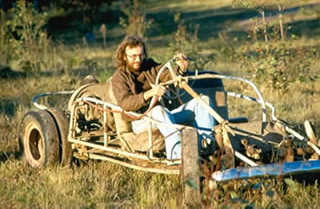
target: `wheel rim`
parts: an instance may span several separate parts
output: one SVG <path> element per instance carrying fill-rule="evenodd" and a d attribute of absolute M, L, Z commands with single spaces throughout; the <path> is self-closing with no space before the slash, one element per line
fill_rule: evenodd
<path fill-rule="evenodd" d="M 31 166 L 35 167 L 39 167 L 41 164 L 41 163 L 43 160 L 44 149 L 43 138 L 38 128 L 35 124 L 30 124 L 26 129 L 25 137 L 26 137 L 25 143 L 24 147 L 25 146 L 26 155 L 27 159 L 31 165 Z"/>

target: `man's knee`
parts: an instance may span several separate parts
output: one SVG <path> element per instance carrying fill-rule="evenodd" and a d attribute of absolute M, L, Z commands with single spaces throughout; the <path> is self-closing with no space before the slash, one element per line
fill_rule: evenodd
<path fill-rule="evenodd" d="M 158 105 L 154 107 L 153 106 L 152 113 L 152 117 L 156 119 L 158 118 L 162 118 L 166 116 L 167 114 L 167 112 L 163 106 L 159 105 Z"/>
<path fill-rule="evenodd" d="M 166 112 L 164 107 L 160 105 L 156 105 L 158 106 L 153 107 L 152 112 Z"/>
<path fill-rule="evenodd" d="M 210 105 L 212 102 L 209 96 L 205 95 L 201 95 L 200 97 L 202 101 L 203 100 L 206 104 Z"/>
<path fill-rule="evenodd" d="M 212 101 L 210 97 L 206 95 L 200 95 L 200 99 L 206 103 L 207 105 L 212 106 Z M 195 99 L 192 99 L 190 102 L 191 105 L 197 108 L 197 107 L 202 108 L 204 107 Z"/>

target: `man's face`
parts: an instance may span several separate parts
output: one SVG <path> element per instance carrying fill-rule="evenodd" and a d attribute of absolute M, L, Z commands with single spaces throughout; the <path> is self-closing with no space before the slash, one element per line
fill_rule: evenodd
<path fill-rule="evenodd" d="M 139 71 L 140 68 L 145 57 L 143 46 L 139 46 L 133 47 L 132 48 L 128 46 L 127 46 L 125 50 L 125 58 L 124 58 L 126 62 L 129 69 L 129 70 L 134 71 Z"/>

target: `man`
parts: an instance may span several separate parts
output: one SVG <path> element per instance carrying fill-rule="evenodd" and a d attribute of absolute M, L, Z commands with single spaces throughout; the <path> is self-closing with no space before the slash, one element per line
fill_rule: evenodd
<path fill-rule="evenodd" d="M 139 36 L 127 36 L 118 47 L 116 53 L 117 69 L 113 76 L 111 81 L 115 97 L 120 107 L 127 111 L 133 111 L 143 113 L 148 109 L 152 97 L 161 97 L 165 93 L 166 89 L 163 85 L 155 85 L 156 75 L 163 66 L 148 58 L 145 42 Z M 192 100 L 187 103 L 174 110 L 171 111 L 159 105 L 154 107 L 150 112 L 152 118 L 167 124 L 171 124 L 184 123 L 190 121 L 193 126 L 199 129 L 200 140 L 210 137 L 211 129 L 215 124 L 214 118 L 196 100 Z M 181 147 L 180 143 L 181 135 L 180 131 L 173 127 L 157 125 L 157 127 L 165 138 L 165 143 L 167 159 L 177 159 L 181 158 Z M 132 128 L 135 133 L 139 133 L 148 129 L 147 123 L 143 120 L 133 120 L 124 114 L 122 118 L 128 121 L 132 121 Z M 176 55 L 176 63 L 178 67 L 178 72 L 185 73 L 189 64 L 184 54 L 180 53 Z M 164 82 L 172 79 L 168 70 L 161 74 L 160 80 Z M 202 97 L 209 103 L 212 107 L 212 103 L 208 97 Z"/>

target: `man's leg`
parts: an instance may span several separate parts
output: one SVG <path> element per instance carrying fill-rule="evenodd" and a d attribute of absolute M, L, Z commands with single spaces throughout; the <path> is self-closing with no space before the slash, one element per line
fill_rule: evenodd
<path fill-rule="evenodd" d="M 202 105 L 201 105 L 197 100 L 193 99 L 176 109 L 172 111 L 174 117 L 178 123 L 187 123 L 198 129 L 199 139 L 198 137 L 199 145 L 199 151 L 205 151 L 208 145 L 214 146 L 215 143 L 215 139 L 212 135 L 212 127 L 216 125 L 215 120 L 209 113 L 208 109 Z M 213 104 L 211 100 L 208 96 L 201 96 L 201 99 L 207 103 L 211 107 L 213 107 Z M 216 149 L 213 147 L 211 151 Z"/>
<path fill-rule="evenodd" d="M 203 135 L 208 136 L 211 134 L 212 128 L 215 124 L 215 120 L 214 120 L 213 116 L 210 115 L 208 110 L 196 100 L 194 99 L 193 99 L 176 109 L 172 111 L 171 112 L 174 118 L 178 124 L 183 123 L 191 123 L 194 127 L 199 129 L 199 136 Z M 203 96 L 202 94 L 201 99 L 204 101 L 211 107 L 213 107 L 213 104 L 211 100 L 208 96 Z"/>
<path fill-rule="evenodd" d="M 181 132 L 175 128 L 170 126 L 166 125 L 157 124 L 157 127 L 165 138 L 165 145 L 166 149 L 167 159 L 180 159 L 181 157 L 181 142 L 180 144 L 181 138 Z M 157 106 L 152 109 L 151 114 L 152 114 L 152 118 L 159 121 L 159 122 L 163 122 L 165 124 L 176 124 L 175 120 L 172 114 L 166 109 L 161 106 Z"/>
<path fill-rule="evenodd" d="M 175 128 L 165 125 L 158 124 L 154 125 L 154 124 L 151 126 L 158 128 L 163 136 L 165 137 L 165 146 L 167 155 L 167 159 L 180 159 L 181 157 L 181 147 L 180 143 L 181 135 L 180 131 Z M 151 111 L 151 117 L 161 123 L 170 124 L 175 124 L 175 121 L 173 115 L 167 110 L 161 106 L 155 106 Z M 137 134 L 147 130 L 148 128 L 148 122 L 145 120 L 137 120 L 132 122 L 132 127 L 133 131 Z"/>

